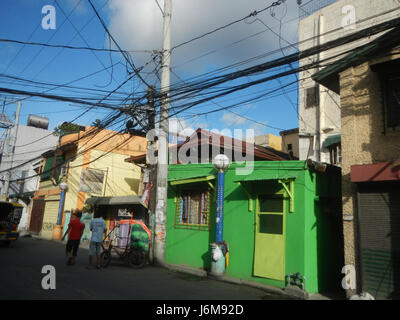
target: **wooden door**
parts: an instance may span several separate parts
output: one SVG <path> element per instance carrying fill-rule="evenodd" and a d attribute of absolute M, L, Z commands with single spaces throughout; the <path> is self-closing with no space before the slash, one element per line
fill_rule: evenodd
<path fill-rule="evenodd" d="M 36 199 L 33 199 L 30 222 L 29 231 L 35 233 L 39 234 L 42 228 L 43 218 L 44 214 L 45 204 L 44 198 L 40 198 Z"/>

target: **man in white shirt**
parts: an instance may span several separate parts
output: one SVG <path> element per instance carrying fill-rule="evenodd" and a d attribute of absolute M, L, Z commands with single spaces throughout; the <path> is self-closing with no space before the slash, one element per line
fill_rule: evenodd
<path fill-rule="evenodd" d="M 103 236 L 106 236 L 107 227 L 102 215 L 98 212 L 95 212 L 95 218 L 91 220 L 90 229 L 92 231 L 92 235 L 90 243 L 89 252 L 89 262 L 88 269 L 93 268 L 92 263 L 94 254 L 98 255 L 97 256 L 97 269 L 101 269 L 101 264 L 100 257 L 102 248 Z"/>

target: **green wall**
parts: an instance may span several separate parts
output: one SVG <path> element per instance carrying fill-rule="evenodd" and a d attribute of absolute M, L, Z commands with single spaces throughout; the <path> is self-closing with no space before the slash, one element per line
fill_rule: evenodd
<path fill-rule="evenodd" d="M 331 222 L 339 224 L 340 220 L 335 219 L 339 212 L 332 213 L 332 217 L 322 212 L 328 201 L 331 206 L 331 196 L 340 197 L 340 172 L 335 172 L 324 174 L 310 173 L 304 161 L 284 161 L 280 162 L 254 162 L 256 173 L 271 172 L 276 172 L 278 177 L 289 172 L 294 173 L 297 177 L 294 184 L 294 213 L 289 213 L 289 198 L 286 199 L 286 242 L 285 275 L 299 272 L 306 277 L 306 291 L 311 292 L 329 291 L 340 284 L 340 271 L 334 271 L 344 266 L 340 260 L 343 256 L 338 233 L 340 226 L 332 226 Z M 248 195 L 236 181 L 243 177 L 236 175 L 236 168 L 241 166 L 233 163 L 225 175 L 224 230 L 224 240 L 229 244 L 230 252 L 230 262 L 225 274 L 230 276 L 276 286 L 285 287 L 285 282 L 253 276 L 255 225 L 255 210 L 256 202 L 253 200 L 253 212 L 249 211 Z M 175 195 L 179 188 L 170 186 L 168 191 L 166 262 L 209 270 L 211 261 L 209 244 L 215 241 L 215 199 L 212 204 L 211 222 L 210 231 L 180 229 L 175 227 L 175 216 L 176 208 Z M 185 178 L 201 175 L 217 174 L 212 164 L 190 164 L 188 165 L 169 165 L 169 179 Z M 274 193 L 280 191 L 282 187 L 279 183 L 272 181 L 261 181 L 253 183 L 247 181 L 244 186 L 254 196 L 258 193 Z M 205 184 L 191 184 L 189 188 L 201 188 Z"/>

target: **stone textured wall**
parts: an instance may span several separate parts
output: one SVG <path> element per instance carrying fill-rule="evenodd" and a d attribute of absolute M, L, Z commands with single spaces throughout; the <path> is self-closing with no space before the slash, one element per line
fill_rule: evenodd
<path fill-rule="evenodd" d="M 399 16 L 400 8 L 400 2 L 396 0 L 339 0 L 299 21 L 299 50 L 302 51 L 311 47 L 328 42 L 394 18 Z M 319 70 L 317 69 L 311 69 L 300 73 L 299 94 L 299 110 L 300 160 L 306 160 L 309 149 L 309 139 L 301 136 L 310 134 L 316 136 L 318 135 L 318 110 L 320 113 L 320 145 L 322 146 L 325 139 L 334 134 L 340 134 L 341 128 L 339 96 L 321 85 L 319 93 L 320 108 L 314 107 L 306 108 L 306 89 L 314 86 L 317 84 L 309 77 Z M 327 51 L 323 52 L 318 55 L 301 60 L 299 64 L 302 66 L 309 64 L 313 61 L 323 60 L 332 57 L 369 42 L 380 35 L 370 36 Z M 352 5 L 355 9 L 355 12 L 357 24 L 355 29 L 348 29 L 342 28 L 342 20 L 347 16 L 343 12 L 343 8 L 348 5 Z M 318 153 L 321 156 L 320 161 L 325 162 L 330 162 L 328 150 L 317 145 L 317 139 L 315 139 L 310 151 L 310 158 L 314 160 L 318 159 Z M 337 57 L 321 64 L 325 65 L 342 57 Z M 323 129 L 330 130 L 328 134 L 324 134 Z"/>
<path fill-rule="evenodd" d="M 385 134 L 384 125 L 383 100 L 379 74 L 371 71 L 370 65 L 379 61 L 370 61 L 340 73 L 342 140 L 342 189 L 343 215 L 354 215 L 354 221 L 343 221 L 345 250 L 345 263 L 356 266 L 357 271 L 359 264 L 357 257 L 357 230 L 358 220 L 356 204 L 356 185 L 350 182 L 350 174 L 351 166 L 383 162 L 394 160 L 400 158 L 400 132 L 391 132 Z M 388 57 L 383 60 L 391 60 L 395 57 Z"/>

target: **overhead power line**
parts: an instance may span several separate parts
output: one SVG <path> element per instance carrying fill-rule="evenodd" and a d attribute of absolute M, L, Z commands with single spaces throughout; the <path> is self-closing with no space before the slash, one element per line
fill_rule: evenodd
<path fill-rule="evenodd" d="M 107 52 L 105 53 L 114 52 L 121 53 L 121 50 L 111 49 L 102 48 L 84 47 L 79 46 L 63 45 L 52 44 L 36 42 L 31 42 L 19 40 L 11 39 L 0 38 L 0 42 L 10 43 L 14 43 L 24 45 L 38 46 L 54 48 L 60 48 L 76 50 L 86 50 L 90 51 Z M 124 50 L 124 52 L 139 53 L 152 53 L 158 50 Z"/>
<path fill-rule="evenodd" d="M 137 77 L 148 87 L 151 87 L 143 78 L 140 74 L 136 67 L 134 63 L 129 57 L 126 52 L 121 49 L 121 48 L 108 29 L 103 20 L 97 11 L 93 4 L 91 0 L 88 0 L 89 3 L 103 27 L 108 35 L 112 40 L 117 47 L 120 52 L 127 62 L 132 68 Z"/>

